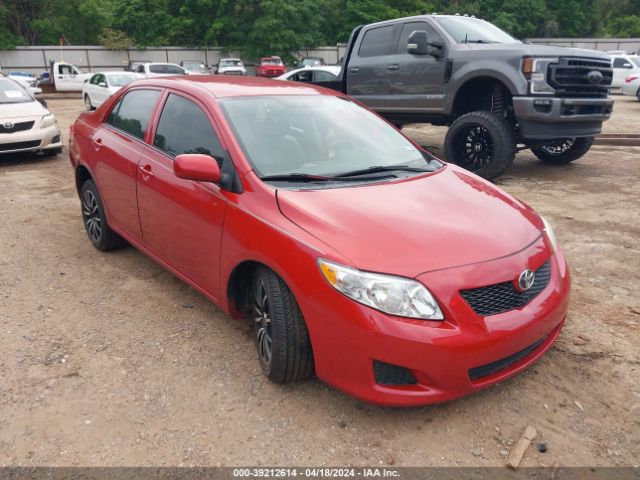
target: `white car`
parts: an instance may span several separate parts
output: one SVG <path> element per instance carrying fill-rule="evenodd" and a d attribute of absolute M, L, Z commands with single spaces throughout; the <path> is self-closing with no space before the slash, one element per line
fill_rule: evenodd
<path fill-rule="evenodd" d="M 42 90 L 38 85 L 38 81 L 35 77 L 31 76 L 21 75 L 17 75 L 9 73 L 7 77 L 19 83 L 29 91 L 32 95 L 41 94 Z"/>
<path fill-rule="evenodd" d="M 246 69 L 241 59 L 235 58 L 222 58 L 219 62 L 217 68 L 216 73 L 222 75 L 246 75 L 247 73 Z"/>
<path fill-rule="evenodd" d="M 630 96 L 636 96 L 639 102 L 640 100 L 640 73 L 634 74 L 628 76 L 625 80 L 625 82 L 622 87 L 622 94 Z"/>
<path fill-rule="evenodd" d="M 199 61 L 187 60 L 181 62 L 180 65 L 191 75 L 208 75 L 209 73 L 205 64 Z"/>
<path fill-rule="evenodd" d="M 634 55 L 629 55 L 623 52 L 607 52 L 611 56 L 611 60 L 613 71 L 612 90 L 620 90 L 625 83 L 625 79 L 630 75 L 636 74 L 640 74 L 640 56 Z"/>
<path fill-rule="evenodd" d="M 59 126 L 55 117 L 20 84 L 9 78 L 0 78 L 0 154 L 4 154 L 28 151 L 41 151 L 53 155 L 60 153 L 63 145 Z"/>
<path fill-rule="evenodd" d="M 341 66 L 323 66 L 315 66 L 305 67 L 290 71 L 276 78 L 279 80 L 285 80 L 302 82 L 306 83 L 317 82 L 326 82 L 335 81 L 341 70 Z"/>
<path fill-rule="evenodd" d="M 188 71 L 179 65 L 170 63 L 158 63 L 152 62 L 138 65 L 136 72 L 146 78 L 150 78 L 166 76 L 185 75 L 189 75 Z"/>
<path fill-rule="evenodd" d="M 141 77 L 140 75 L 130 72 L 116 71 L 114 72 L 100 72 L 93 74 L 91 78 L 84 83 L 82 90 L 82 96 L 87 110 L 92 110 L 98 107 L 113 94 L 125 85 Z"/>

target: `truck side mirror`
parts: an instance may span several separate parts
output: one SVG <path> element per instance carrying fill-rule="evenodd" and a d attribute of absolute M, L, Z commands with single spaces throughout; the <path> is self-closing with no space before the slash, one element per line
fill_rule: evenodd
<path fill-rule="evenodd" d="M 427 55 L 429 45 L 428 41 L 427 32 L 423 30 L 418 30 L 413 32 L 409 35 L 408 40 L 407 49 L 408 53 L 418 55 Z"/>

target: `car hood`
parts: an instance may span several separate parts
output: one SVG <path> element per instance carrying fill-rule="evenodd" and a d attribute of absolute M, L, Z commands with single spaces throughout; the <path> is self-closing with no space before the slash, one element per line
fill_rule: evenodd
<path fill-rule="evenodd" d="M 542 223 L 539 216 L 529 207 L 486 181 L 455 166 L 449 165 L 435 174 L 396 182 L 320 190 L 294 190 L 278 189 L 277 196 L 279 207 L 285 217 L 343 255 L 351 265 L 363 270 L 413 277 L 425 272 L 486 261 L 513 254 L 530 244 L 541 235 Z"/>
<path fill-rule="evenodd" d="M 609 61 L 610 57 L 605 52 L 587 49 L 561 47 L 549 45 L 530 44 L 526 43 L 510 44 L 486 44 L 470 43 L 466 45 L 473 50 L 498 51 L 512 51 L 514 55 L 533 56 L 572 57 L 580 57 L 597 58 L 602 60 Z"/>
<path fill-rule="evenodd" d="M 0 104 L 0 118 L 16 118 L 25 117 L 42 116 L 49 112 L 37 101 L 31 101 L 33 102 L 19 103 L 12 103 Z"/>

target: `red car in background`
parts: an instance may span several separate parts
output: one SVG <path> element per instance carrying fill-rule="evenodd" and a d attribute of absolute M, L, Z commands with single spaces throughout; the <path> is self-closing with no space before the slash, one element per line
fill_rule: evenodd
<path fill-rule="evenodd" d="M 443 402 L 478 390 L 517 374 L 540 358 L 556 341 L 565 320 L 569 302 L 570 276 L 567 263 L 549 224 L 530 207 L 481 178 L 457 166 L 439 161 L 374 113 L 341 94 L 300 83 L 241 77 L 188 76 L 135 81 L 112 96 L 94 112 L 83 112 L 71 128 L 69 149 L 87 235 L 97 250 L 107 250 L 130 243 L 216 303 L 232 317 L 248 319 L 253 326 L 259 364 L 268 378 L 281 384 L 313 376 L 370 403 L 403 406 Z"/>
<path fill-rule="evenodd" d="M 281 58 L 277 56 L 272 56 L 270 57 L 265 57 L 260 59 L 260 64 L 256 68 L 256 76 L 265 77 L 271 77 L 269 78 L 277 77 L 286 73 L 286 67 L 283 62 Z"/>

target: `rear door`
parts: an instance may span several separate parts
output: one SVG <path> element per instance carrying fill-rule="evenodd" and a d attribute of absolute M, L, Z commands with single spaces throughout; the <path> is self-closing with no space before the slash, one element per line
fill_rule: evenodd
<path fill-rule="evenodd" d="M 444 105 L 444 77 L 446 61 L 446 55 L 436 58 L 430 55 L 416 55 L 408 53 L 407 49 L 408 39 L 412 32 L 420 30 L 427 32 L 428 42 L 444 42 L 442 37 L 427 21 L 413 21 L 403 23 L 393 54 L 388 57 L 388 64 L 386 72 L 386 77 L 390 90 L 390 97 L 386 107 L 394 111 L 415 112 L 441 111 Z"/>
<path fill-rule="evenodd" d="M 390 89 L 386 77 L 387 68 L 389 64 L 388 57 L 395 45 L 393 41 L 398 27 L 393 24 L 370 28 L 360 33 L 360 38 L 349 60 L 346 73 L 347 77 L 348 94 L 376 110 L 383 110 L 386 105 L 386 100 L 390 93 Z"/>
<path fill-rule="evenodd" d="M 138 240 L 142 239 L 138 215 L 136 192 L 136 182 L 138 163 L 141 154 L 145 149 L 144 139 L 152 113 L 161 93 L 158 89 L 132 89 L 124 95 L 111 111 L 105 122 L 95 130 L 91 139 L 93 151 L 92 155 L 95 160 L 94 171 L 100 193 L 106 208 L 109 223 L 118 230 Z"/>
<path fill-rule="evenodd" d="M 196 99 L 181 93 L 172 92 L 167 95 L 150 145 L 145 148 L 140 160 L 137 180 L 138 206 L 144 244 L 158 257 L 205 290 L 214 297 L 218 298 L 219 290 L 220 248 L 227 198 L 217 184 L 186 180 L 176 177 L 173 170 L 174 157 L 184 153 L 199 153 L 217 157 L 220 164 L 225 152 L 211 115 L 203 104 Z"/>

